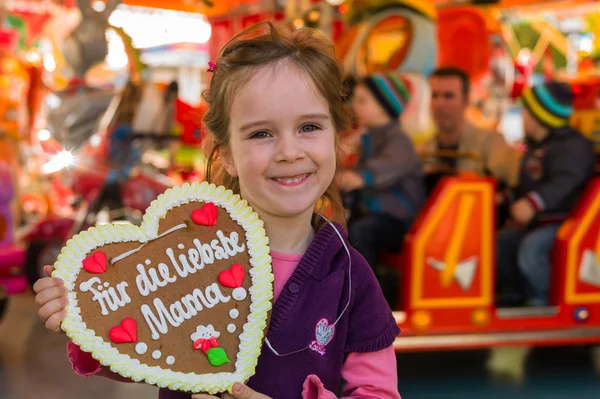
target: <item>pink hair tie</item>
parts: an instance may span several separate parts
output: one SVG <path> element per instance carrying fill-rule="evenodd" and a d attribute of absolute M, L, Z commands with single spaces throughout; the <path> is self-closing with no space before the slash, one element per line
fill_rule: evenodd
<path fill-rule="evenodd" d="M 215 68 L 216 68 L 216 64 L 210 61 L 208 62 L 209 68 L 207 71 L 208 72 L 214 72 Z"/>

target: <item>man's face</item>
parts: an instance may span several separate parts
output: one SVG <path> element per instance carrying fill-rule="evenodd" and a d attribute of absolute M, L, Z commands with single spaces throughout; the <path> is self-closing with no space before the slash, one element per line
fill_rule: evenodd
<path fill-rule="evenodd" d="M 451 131 L 456 129 L 463 120 L 465 111 L 468 104 L 468 99 L 463 92 L 461 81 L 458 77 L 433 77 L 430 79 L 431 93 L 431 110 L 432 116 L 439 130 L 444 131 Z"/>

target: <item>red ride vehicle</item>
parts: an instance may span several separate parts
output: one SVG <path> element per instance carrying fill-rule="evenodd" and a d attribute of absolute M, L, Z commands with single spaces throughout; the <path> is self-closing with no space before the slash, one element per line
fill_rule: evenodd
<path fill-rule="evenodd" d="M 402 270 L 402 275 L 395 315 L 398 324 L 402 331 L 394 345 L 397 351 L 470 348 L 511 345 L 596 344 L 600 342 L 600 203 L 600 177 L 592 181 L 569 218 L 562 226 L 558 234 L 552 256 L 552 284 L 551 307 L 496 309 L 494 298 L 494 249 L 495 235 L 494 204 L 495 186 L 493 180 L 484 178 L 446 177 L 439 183 L 407 236 L 402 254 L 388 257 L 387 263 Z"/>

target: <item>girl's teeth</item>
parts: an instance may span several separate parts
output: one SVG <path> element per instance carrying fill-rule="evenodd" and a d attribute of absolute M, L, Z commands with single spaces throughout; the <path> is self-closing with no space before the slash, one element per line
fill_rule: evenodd
<path fill-rule="evenodd" d="M 304 175 L 300 176 L 292 178 L 275 178 L 276 181 L 288 184 L 296 183 L 302 180 L 307 177 L 307 175 Z"/>

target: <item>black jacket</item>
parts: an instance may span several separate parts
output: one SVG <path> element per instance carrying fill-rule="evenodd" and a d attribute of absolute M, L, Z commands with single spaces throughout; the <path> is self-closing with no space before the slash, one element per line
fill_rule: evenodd
<path fill-rule="evenodd" d="M 595 169 L 595 156 L 592 142 L 570 126 L 551 130 L 549 136 L 541 142 L 533 143 L 528 143 L 528 148 L 521 161 L 520 169 L 519 182 L 514 194 L 518 198 L 527 198 L 535 207 L 538 212 L 536 216 L 536 221 L 543 223 L 559 222 L 565 219 L 571 211 L 586 185 L 594 175 Z"/>

